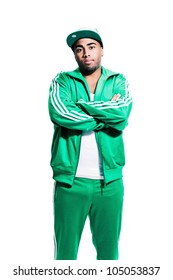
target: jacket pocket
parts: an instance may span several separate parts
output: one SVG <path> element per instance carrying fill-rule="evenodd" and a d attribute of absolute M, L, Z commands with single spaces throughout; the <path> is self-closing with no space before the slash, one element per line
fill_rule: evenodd
<path fill-rule="evenodd" d="M 115 166 L 122 166 L 122 168 L 125 164 L 125 158 L 124 143 L 122 138 L 122 134 L 118 135 L 104 135 L 104 139 L 102 141 L 103 158 L 106 169 L 112 169 L 117 167 Z"/>
<path fill-rule="evenodd" d="M 76 163 L 76 157 L 77 157 L 76 153 L 79 142 L 79 138 L 77 135 L 73 135 L 76 133 L 74 131 L 68 132 L 68 130 L 64 128 L 61 128 L 57 130 L 59 131 L 55 131 L 52 144 L 51 153 L 51 166 L 55 169 L 73 173 L 75 169 Z"/>

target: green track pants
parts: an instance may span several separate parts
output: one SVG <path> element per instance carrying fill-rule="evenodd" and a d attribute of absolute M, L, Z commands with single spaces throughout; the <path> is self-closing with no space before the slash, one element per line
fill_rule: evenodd
<path fill-rule="evenodd" d="M 118 243 L 121 227 L 122 210 L 123 204 L 124 189 L 122 179 L 114 181 L 105 186 L 102 180 L 96 180 L 81 178 L 75 178 L 74 182 L 71 188 L 66 187 L 61 183 L 56 182 L 54 194 L 54 221 L 55 243 L 55 260 L 77 260 L 78 249 L 82 233 L 85 223 L 87 217 L 89 217 L 93 243 L 97 253 L 97 260 L 118 260 Z"/>

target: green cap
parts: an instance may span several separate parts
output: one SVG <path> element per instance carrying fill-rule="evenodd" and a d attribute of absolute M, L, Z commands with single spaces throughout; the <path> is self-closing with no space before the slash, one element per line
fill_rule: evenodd
<path fill-rule="evenodd" d="M 85 38 L 90 38 L 95 40 L 99 42 L 102 47 L 103 47 L 103 43 L 101 38 L 99 34 L 98 33 L 97 29 L 80 29 L 68 35 L 67 40 L 66 38 L 67 45 L 71 48 L 73 48 L 74 43 L 80 39 Z"/>

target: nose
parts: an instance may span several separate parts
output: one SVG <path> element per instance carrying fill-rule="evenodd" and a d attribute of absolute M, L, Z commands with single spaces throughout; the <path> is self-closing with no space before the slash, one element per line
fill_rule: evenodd
<path fill-rule="evenodd" d="M 87 50 L 85 48 L 83 52 L 83 57 L 85 58 L 89 56 L 89 54 Z"/>

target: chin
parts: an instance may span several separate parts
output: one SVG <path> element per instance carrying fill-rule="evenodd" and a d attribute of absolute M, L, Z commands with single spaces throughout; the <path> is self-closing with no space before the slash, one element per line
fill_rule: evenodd
<path fill-rule="evenodd" d="M 81 72 L 87 75 L 88 73 L 88 75 L 91 74 L 96 71 L 99 67 L 93 66 L 95 67 L 83 67 L 85 68 L 81 69 Z"/>

